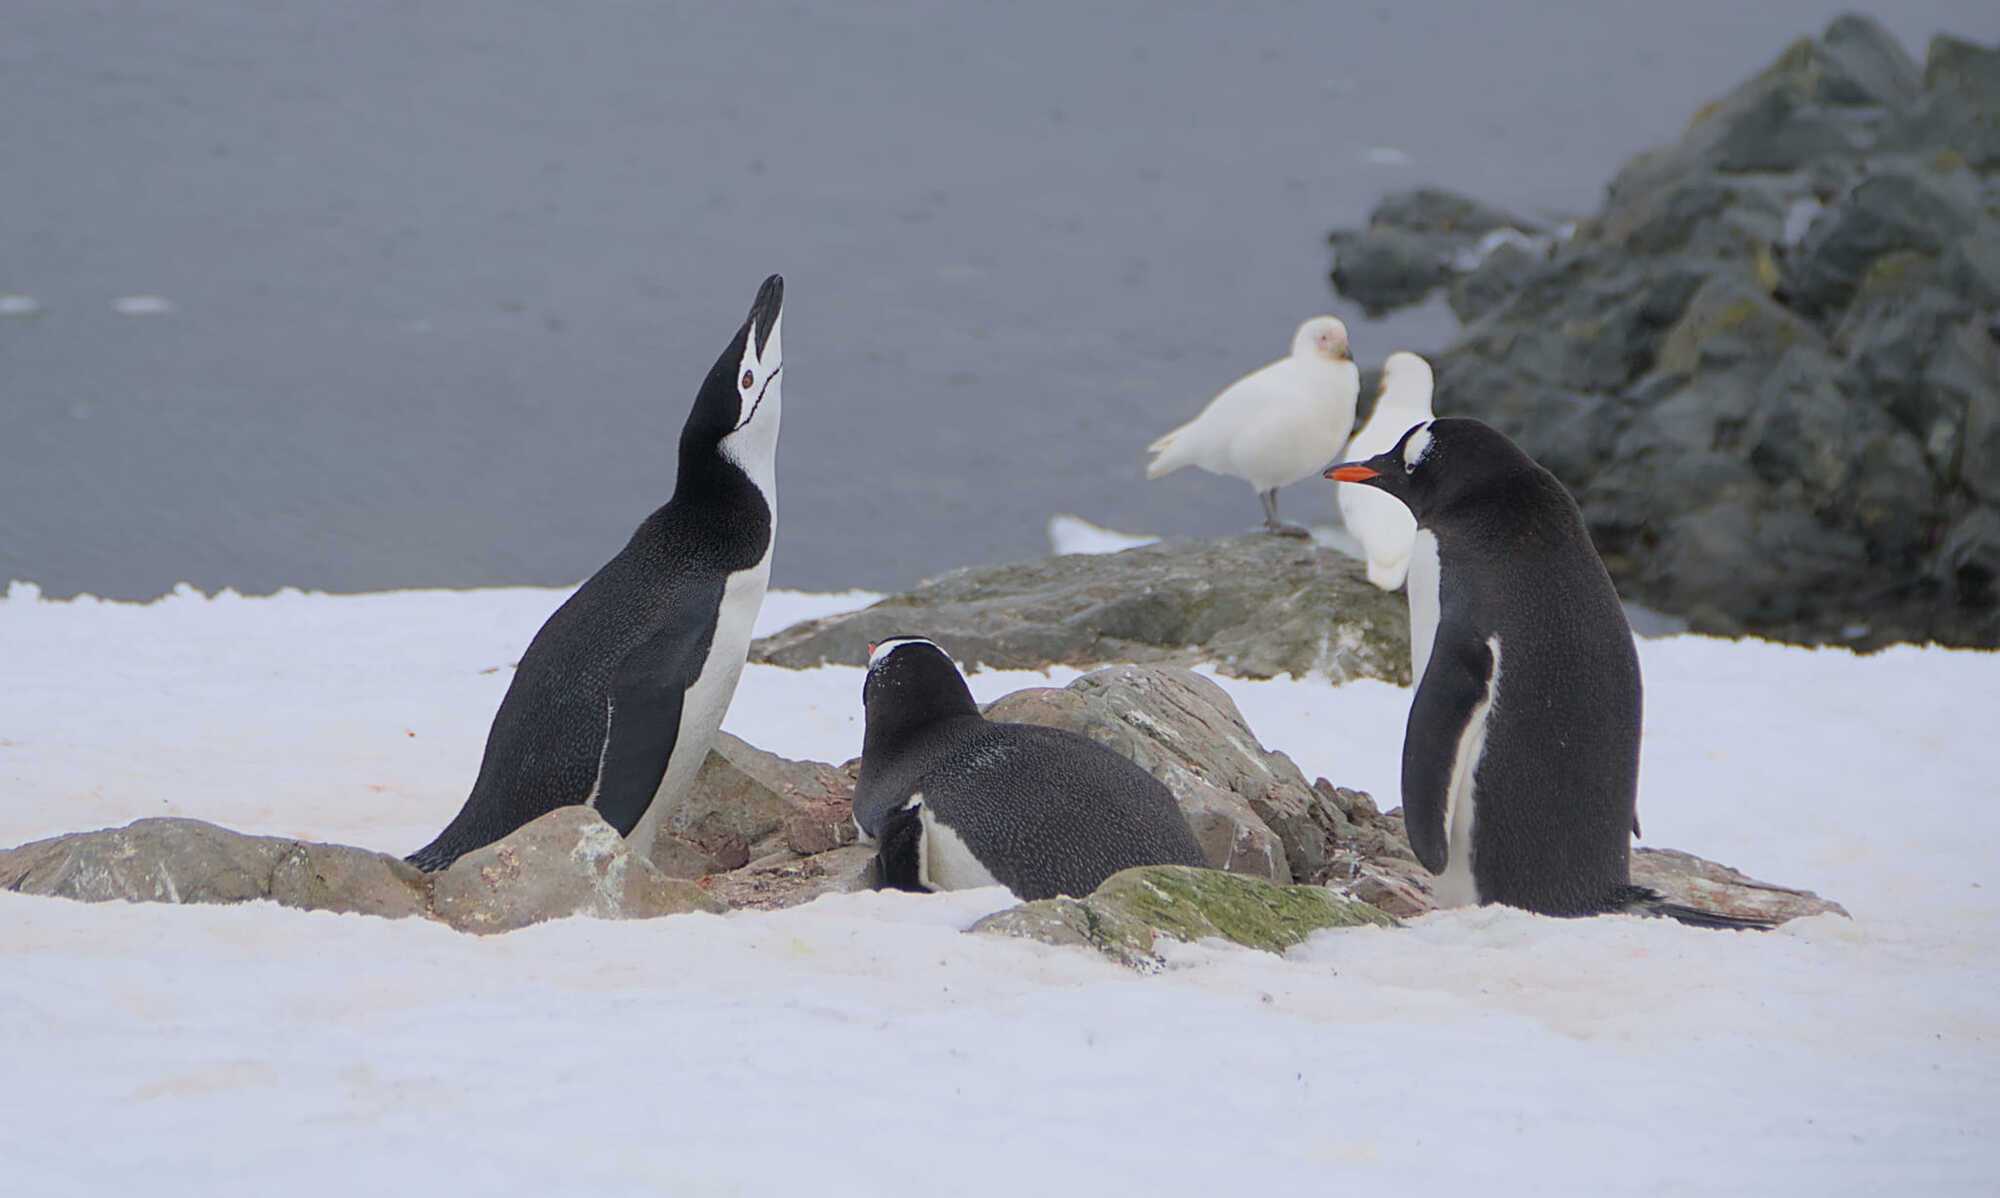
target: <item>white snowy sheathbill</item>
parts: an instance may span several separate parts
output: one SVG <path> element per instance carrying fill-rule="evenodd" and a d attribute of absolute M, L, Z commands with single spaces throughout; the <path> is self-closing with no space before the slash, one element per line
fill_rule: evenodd
<path fill-rule="evenodd" d="M 1214 398 L 1197 418 L 1157 439 L 1148 449 L 1153 456 L 1145 474 L 1154 479 L 1191 465 L 1218 474 L 1245 479 L 1260 494 L 1268 531 L 1295 536 L 1309 536 L 1305 529 L 1278 521 L 1275 497 L 1280 487 L 1315 476 L 1341 452 L 1352 429 L 1359 386 L 1358 370 L 1351 357 L 1347 331 L 1340 319 L 1323 315 L 1304 322 L 1295 334 L 1290 355 L 1236 381 Z"/>
<path fill-rule="evenodd" d="M 1379 588 L 1392 591 L 1402 586 L 1411 564 L 1411 551 L 1418 527 L 1404 503 L 1371 487 L 1338 487 L 1337 498 L 1345 526 L 1359 540 L 1366 555 L 1368 579 Z M 1432 420 L 1434 379 L 1430 365 L 1417 354 L 1401 351 L 1390 354 L 1383 365 L 1378 395 L 1373 414 L 1348 445 L 1343 456 L 1350 461 L 1364 460 L 1390 448 L 1413 426 Z"/>
<path fill-rule="evenodd" d="M 624 547 L 550 617 L 527 648 L 492 725 L 477 780 L 462 810 L 433 842 L 408 859 L 424 870 L 437 870 L 562 805 L 589 804 L 646 855 L 662 819 L 683 801 L 733 696 L 768 580 L 776 514 L 774 465 L 781 406 L 783 282 L 776 274 L 765 280 L 748 315 L 703 381 L 680 435 L 677 478 L 672 498 L 643 522 Z"/>

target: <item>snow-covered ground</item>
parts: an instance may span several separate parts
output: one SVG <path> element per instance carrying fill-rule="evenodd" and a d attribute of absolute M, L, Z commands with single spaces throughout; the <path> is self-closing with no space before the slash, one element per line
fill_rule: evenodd
<path fill-rule="evenodd" d="M 791 911 L 616 924 L 578 919 L 482 940 L 423 923 L 246 907 L 94 906 L 0 894 L 0 1175 L 20 1194 L 147 1191 L 353 1195 L 395 1185 L 485 1193 L 1429 1193 L 1468 1182 L 1491 1194 L 1994 1192 L 2000 1158 L 1990 1127 L 2000 1095 L 2000 753 L 2000 655 L 1901 648 L 1870 657 L 1682 637 L 1641 642 L 1649 699 L 1641 812 L 1649 838 L 1843 900 L 1856 918 L 1803 920 L 1769 936 L 1707 933 L 1653 920 L 1552 921 L 1500 909 L 1432 915 L 1403 930 L 1327 934 L 1285 957 L 1190 946 L 1163 976 L 1139 978 L 1081 953 L 958 934 L 1005 895 L 842 895 Z M 405 852 L 426 840 L 462 801 L 511 662 L 562 594 L 538 589 L 245 599 L 179 593 L 149 605 L 45 602 L 18 585 L 0 607 L 0 844 L 164 813 Z M 1261 737 L 1314 773 L 1393 799 L 1406 692 L 1383 684 L 1223 680 Z M 838 760 L 858 752 L 860 671 L 749 668 L 727 727 L 785 755 Z M 766 629 L 869 598 L 779 595 L 768 605 Z M 1074 675 L 977 674 L 981 698 Z"/>

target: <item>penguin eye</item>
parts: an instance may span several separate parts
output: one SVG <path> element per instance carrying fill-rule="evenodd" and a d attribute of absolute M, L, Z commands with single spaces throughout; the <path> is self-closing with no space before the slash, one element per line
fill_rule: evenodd
<path fill-rule="evenodd" d="M 742 377 L 740 385 L 743 389 L 749 389 L 754 383 L 754 372 L 746 370 Z"/>

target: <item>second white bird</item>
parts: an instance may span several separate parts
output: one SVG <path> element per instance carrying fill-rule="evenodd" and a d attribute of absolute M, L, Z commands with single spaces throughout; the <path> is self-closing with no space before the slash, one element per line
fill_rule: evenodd
<path fill-rule="evenodd" d="M 1346 527 L 1360 541 L 1367 557 L 1367 573 L 1370 581 L 1382 589 L 1392 591 L 1404 585 L 1418 526 L 1404 503 L 1371 487 L 1339 487 L 1336 494 Z M 1368 421 L 1346 448 L 1344 459 L 1358 462 L 1388 450 L 1413 426 L 1433 419 L 1433 369 L 1417 354 L 1401 351 L 1391 354 L 1384 363 L 1376 406 Z"/>

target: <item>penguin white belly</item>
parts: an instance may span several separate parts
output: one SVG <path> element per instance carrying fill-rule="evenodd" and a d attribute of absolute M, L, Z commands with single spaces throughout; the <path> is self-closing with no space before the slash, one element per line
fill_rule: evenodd
<path fill-rule="evenodd" d="M 708 654 L 697 680 L 685 693 L 675 745 L 661 783 L 629 841 L 641 851 L 649 854 L 661 823 L 680 803 L 693 781 L 724 718 L 743 670 L 753 627 L 767 587 L 772 557 L 768 549 L 757 566 L 731 574 L 726 581 Z"/>
<path fill-rule="evenodd" d="M 1410 625 L 1411 675 L 1413 688 L 1421 680 L 1429 661 L 1441 613 L 1441 580 L 1438 547 L 1435 535 L 1427 529 L 1418 529 L 1413 539 L 1407 569 L 1406 591 Z"/>
<path fill-rule="evenodd" d="M 974 889 L 1003 885 L 979 860 L 955 830 L 936 818 L 929 806 L 922 803 L 920 794 L 914 798 L 918 804 L 923 833 L 919 848 L 919 880 L 930 891 L 945 891 Z"/>
<path fill-rule="evenodd" d="M 1446 869 L 1433 883 L 1433 894 L 1439 908 L 1474 906 L 1480 901 L 1473 870 L 1474 860 L 1473 832 L 1476 815 L 1476 775 L 1486 740 L 1488 724 L 1497 700 L 1501 675 L 1501 641 L 1496 634 L 1487 640 L 1493 662 L 1485 695 L 1472 712 L 1457 745 L 1446 800 L 1448 851 Z"/>

